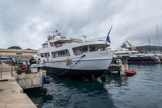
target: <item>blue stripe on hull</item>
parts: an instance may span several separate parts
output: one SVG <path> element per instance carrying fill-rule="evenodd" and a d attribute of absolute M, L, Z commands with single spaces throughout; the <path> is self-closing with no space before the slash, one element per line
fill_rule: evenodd
<path fill-rule="evenodd" d="M 44 67 L 42 68 L 44 69 L 48 72 L 46 73 L 49 74 L 56 76 L 63 77 L 67 77 L 80 79 L 81 78 L 92 79 L 94 75 L 94 78 L 100 77 L 103 73 L 105 70 L 76 70 L 70 69 L 70 70 L 59 68 Z"/>

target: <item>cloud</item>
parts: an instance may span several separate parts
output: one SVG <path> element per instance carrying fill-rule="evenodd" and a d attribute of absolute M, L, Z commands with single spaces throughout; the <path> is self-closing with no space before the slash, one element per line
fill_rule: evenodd
<path fill-rule="evenodd" d="M 124 0 L 104 0 L 100 1 L 96 0 L 50 0 L 20 0 L 22 1 L 14 0 L 1 0 L 0 3 L 0 44 L 1 48 L 6 48 L 15 45 L 21 46 L 23 48 L 31 48 L 38 49 L 43 42 L 47 40 L 47 35 L 52 34 L 53 30 L 57 29 L 61 31 L 63 35 L 78 38 L 82 38 L 83 35 L 86 35 L 89 39 L 94 38 L 106 36 L 109 29 L 113 23 L 113 28 L 111 34 L 111 40 L 112 42 L 111 47 L 115 48 L 120 46 L 123 41 L 128 40 L 133 44 L 136 45 L 147 43 L 148 37 L 150 37 L 152 43 L 155 42 L 156 30 L 156 24 L 159 28 L 159 40 L 162 33 L 161 30 L 162 20 L 161 22 L 162 14 L 162 6 L 161 8 L 162 1 L 158 0 L 154 1 L 148 0 L 140 1 L 142 0 Z M 157 42 L 162 45 L 162 41 Z"/>

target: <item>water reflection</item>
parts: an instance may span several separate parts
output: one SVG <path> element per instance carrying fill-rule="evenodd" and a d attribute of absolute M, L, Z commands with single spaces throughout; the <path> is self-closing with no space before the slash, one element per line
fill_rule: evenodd
<path fill-rule="evenodd" d="M 98 81 L 92 81 L 76 80 L 65 78 L 54 78 L 54 81 L 51 83 L 44 86 L 44 89 L 38 90 L 40 91 L 30 93 L 30 96 L 34 103 L 40 103 L 39 106 L 39 107 L 48 108 L 65 108 L 92 108 L 90 107 L 97 108 L 101 108 L 99 107 L 105 108 L 109 107 L 110 108 L 115 108 L 113 101 L 110 94 L 109 94 L 105 88 L 103 83 L 101 83 Z"/>
<path fill-rule="evenodd" d="M 112 75 L 106 80 L 108 80 L 105 84 L 105 89 L 107 89 L 111 95 L 112 99 L 114 99 L 114 105 L 119 108 L 133 108 L 131 107 L 140 108 L 160 108 L 162 100 L 161 96 L 162 92 L 162 85 L 161 87 L 162 81 L 161 79 L 162 73 L 161 71 L 162 67 L 161 65 L 130 65 L 129 68 L 131 70 L 136 70 L 137 72 L 137 74 L 132 76 L 120 76 L 116 77 Z"/>
<path fill-rule="evenodd" d="M 47 101 L 54 99 L 53 98 L 53 96 L 48 94 L 47 93 L 47 89 L 45 88 L 37 88 L 35 89 L 30 89 L 24 90 L 24 91 L 31 99 L 36 105 L 38 108 L 42 108 L 44 102 Z"/>
<path fill-rule="evenodd" d="M 133 77 L 134 76 L 129 76 L 114 74 L 108 74 L 110 75 L 106 75 L 106 80 L 105 84 L 112 85 L 112 84 L 118 87 L 125 86 L 126 86 L 128 85 L 128 81 L 129 77 Z"/>

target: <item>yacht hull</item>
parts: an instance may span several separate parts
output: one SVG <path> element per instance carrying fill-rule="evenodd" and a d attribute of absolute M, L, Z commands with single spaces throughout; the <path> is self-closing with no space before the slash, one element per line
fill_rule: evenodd
<path fill-rule="evenodd" d="M 146 56 L 144 57 L 132 57 L 122 58 L 122 60 L 124 60 L 128 61 L 128 64 L 160 64 L 161 63 L 160 59 L 156 58 L 158 57 L 150 56 Z"/>
<path fill-rule="evenodd" d="M 112 60 L 112 58 L 113 52 L 110 50 L 106 51 L 89 52 L 84 54 L 86 56 L 81 55 L 74 58 L 69 58 L 69 62 L 67 64 L 67 59 L 65 58 L 61 60 L 56 60 L 56 59 L 52 61 L 46 62 L 43 66 L 43 67 L 47 72 L 47 74 L 51 74 L 55 76 L 77 78 L 85 78 L 90 79 L 100 77 L 108 68 Z"/>
<path fill-rule="evenodd" d="M 71 78 L 78 79 L 84 78 L 89 79 L 100 77 L 106 70 L 85 70 L 71 69 L 67 70 L 69 69 L 56 68 L 48 67 L 42 67 L 48 72 L 46 73 L 57 77 L 67 77 Z"/>

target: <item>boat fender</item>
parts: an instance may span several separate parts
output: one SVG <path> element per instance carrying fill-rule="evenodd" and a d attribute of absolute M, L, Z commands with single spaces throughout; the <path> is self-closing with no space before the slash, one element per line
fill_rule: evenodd
<path fill-rule="evenodd" d="M 67 58 L 66 63 L 67 67 L 68 66 L 70 62 L 69 58 Z"/>

